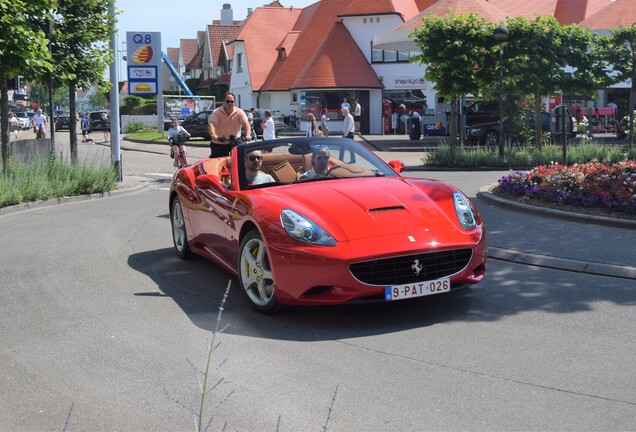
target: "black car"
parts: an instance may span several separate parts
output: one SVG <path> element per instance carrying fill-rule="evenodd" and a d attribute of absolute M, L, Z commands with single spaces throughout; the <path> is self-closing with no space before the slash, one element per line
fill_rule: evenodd
<path fill-rule="evenodd" d="M 88 132 L 110 130 L 111 127 L 109 117 L 109 112 L 105 110 L 101 110 L 99 111 L 93 111 L 88 114 Z"/>
<path fill-rule="evenodd" d="M 70 116 L 66 115 L 58 115 L 55 121 L 55 131 L 61 130 L 66 129 L 64 130 L 69 130 L 70 128 Z"/>
<path fill-rule="evenodd" d="M 183 120 L 180 125 L 190 133 L 191 137 L 202 137 L 207 140 L 210 140 L 211 138 L 209 131 L 208 121 L 209 115 L 213 112 L 210 110 L 206 110 L 191 115 Z"/>
<path fill-rule="evenodd" d="M 497 145 L 499 141 L 499 120 L 478 124 L 474 124 L 467 128 L 466 140 L 469 144 L 490 145 Z M 551 132 L 551 124 L 552 118 L 550 112 L 541 112 L 541 128 L 543 133 L 547 133 Z M 534 116 L 522 120 L 529 130 L 534 131 L 535 127 L 535 123 Z M 508 119 L 504 117 L 504 135 L 509 136 L 511 132 L 511 125 Z M 567 128 L 570 137 L 576 136 L 570 119 Z M 571 119 L 571 114 L 569 117 Z"/>
<path fill-rule="evenodd" d="M 500 115 L 499 102 L 481 101 L 474 102 L 466 108 L 466 126 L 471 126 L 479 124 L 494 122 L 498 122 Z"/>

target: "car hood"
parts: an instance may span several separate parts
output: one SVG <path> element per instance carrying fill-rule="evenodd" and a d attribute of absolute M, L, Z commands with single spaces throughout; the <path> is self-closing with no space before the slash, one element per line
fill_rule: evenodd
<path fill-rule="evenodd" d="M 271 188 L 281 208 L 289 208 L 302 214 L 320 225 L 339 241 L 360 239 L 388 235 L 443 231 L 459 229 L 452 197 L 453 189 L 441 182 L 426 180 L 416 180 L 401 178 L 364 178 L 366 179 L 329 180 Z"/>

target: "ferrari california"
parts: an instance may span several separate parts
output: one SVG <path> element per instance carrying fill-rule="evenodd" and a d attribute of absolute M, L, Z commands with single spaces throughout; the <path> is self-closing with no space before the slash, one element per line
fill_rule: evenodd
<path fill-rule="evenodd" d="M 461 191 L 441 181 L 403 177 L 400 173 L 404 167 L 400 161 L 385 162 L 362 144 L 350 139 L 315 137 L 301 137 L 239 144 L 232 149 L 231 156 L 205 159 L 177 171 L 172 179 L 169 197 L 170 218 L 175 251 L 180 258 L 187 259 L 194 254 L 206 257 L 238 277 L 240 286 L 251 306 L 262 313 L 275 313 L 283 305 L 333 305 L 356 301 L 394 301 L 444 293 L 480 282 L 485 274 L 487 251 L 484 224 L 475 206 Z"/>

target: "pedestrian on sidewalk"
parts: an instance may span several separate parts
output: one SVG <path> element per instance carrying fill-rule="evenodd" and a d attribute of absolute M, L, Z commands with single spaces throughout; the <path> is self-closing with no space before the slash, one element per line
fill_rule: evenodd
<path fill-rule="evenodd" d="M 361 124 L 362 108 L 360 104 L 359 99 L 356 98 L 354 104 L 354 113 L 353 113 L 356 131 L 361 132 L 360 125 Z"/>
<path fill-rule="evenodd" d="M 326 108 L 325 107 L 322 111 L 321 121 L 321 125 L 323 136 L 328 137 L 329 135 L 329 129 L 327 126 L 327 121 L 329 121 L 328 113 L 328 109 Z"/>
<path fill-rule="evenodd" d="M 350 112 L 348 108 L 344 107 L 341 110 L 343 117 L 343 122 L 342 137 L 345 138 L 354 139 L 355 130 L 355 126 L 354 119 Z"/>
<path fill-rule="evenodd" d="M 14 139 L 17 140 L 18 136 L 19 123 L 17 117 L 15 117 L 14 113 L 11 111 L 8 116 L 8 120 L 9 128 L 10 135 L 14 135 Z"/>
<path fill-rule="evenodd" d="M 80 114 L 80 126 L 82 134 L 82 141 L 83 143 L 88 142 L 87 138 L 88 132 L 88 120 L 86 116 L 83 115 L 85 114 Z"/>

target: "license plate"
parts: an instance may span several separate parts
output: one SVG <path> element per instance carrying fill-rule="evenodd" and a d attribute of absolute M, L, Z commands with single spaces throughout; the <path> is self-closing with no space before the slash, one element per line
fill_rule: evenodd
<path fill-rule="evenodd" d="M 385 300 L 388 301 L 400 300 L 424 296 L 438 294 L 450 291 L 450 278 L 443 278 L 439 279 L 409 284 L 386 286 L 385 289 Z"/>

